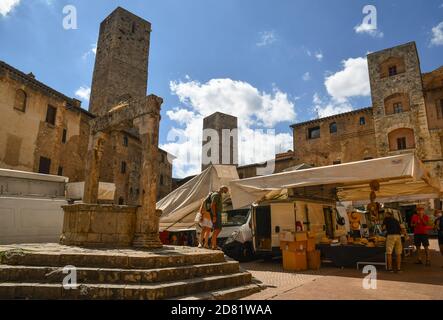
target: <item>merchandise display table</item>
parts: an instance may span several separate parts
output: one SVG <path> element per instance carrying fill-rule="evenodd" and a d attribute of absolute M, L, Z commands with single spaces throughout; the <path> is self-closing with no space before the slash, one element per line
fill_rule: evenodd
<path fill-rule="evenodd" d="M 368 247 L 361 245 L 341 245 L 333 246 L 326 244 L 317 244 L 317 248 L 321 253 L 321 259 L 331 261 L 335 266 L 340 267 L 356 267 L 357 263 L 362 261 L 366 262 L 385 263 L 385 247 Z"/>

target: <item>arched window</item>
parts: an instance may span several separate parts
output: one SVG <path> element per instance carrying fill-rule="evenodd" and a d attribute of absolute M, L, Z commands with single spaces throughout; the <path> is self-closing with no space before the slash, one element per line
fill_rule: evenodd
<path fill-rule="evenodd" d="M 402 128 L 391 131 L 388 135 L 390 151 L 396 151 L 410 149 L 414 149 L 415 147 L 415 141 L 414 130 L 409 128 Z"/>
<path fill-rule="evenodd" d="M 331 134 L 333 133 L 337 133 L 337 123 L 335 122 L 331 123 L 329 126 L 329 130 Z"/>
<path fill-rule="evenodd" d="M 383 78 L 394 76 L 405 72 L 405 63 L 403 58 L 399 57 L 391 57 L 383 61 L 380 65 L 380 77 Z"/>
<path fill-rule="evenodd" d="M 385 114 L 388 115 L 396 114 L 409 111 L 410 109 L 410 105 L 409 98 L 408 94 L 404 93 L 396 93 L 389 96 L 384 99 Z"/>
<path fill-rule="evenodd" d="M 15 97 L 14 107 L 15 109 L 20 111 L 25 112 L 26 108 L 27 101 L 27 97 L 26 92 L 20 89 L 19 88 L 16 92 Z"/>

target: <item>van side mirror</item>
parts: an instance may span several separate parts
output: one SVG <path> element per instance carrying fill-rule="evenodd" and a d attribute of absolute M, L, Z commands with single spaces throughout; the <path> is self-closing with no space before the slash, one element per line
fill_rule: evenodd
<path fill-rule="evenodd" d="M 280 232 L 280 228 L 281 227 L 277 226 L 275 228 L 275 233 L 279 233 Z"/>

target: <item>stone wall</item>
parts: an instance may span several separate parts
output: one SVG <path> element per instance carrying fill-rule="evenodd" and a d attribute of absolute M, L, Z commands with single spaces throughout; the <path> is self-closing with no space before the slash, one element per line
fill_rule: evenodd
<path fill-rule="evenodd" d="M 2 62 L 0 62 L 0 106 L 2 113 L 0 120 L 0 167 L 18 170 L 39 172 L 40 157 L 45 157 L 51 160 L 49 173 L 56 175 L 60 173 L 69 177 L 71 181 L 82 181 L 84 174 L 84 156 L 87 148 L 89 129 L 88 121 L 93 116 L 80 108 L 80 102 L 74 99 L 69 98 L 39 82 L 32 75 L 28 75 Z M 27 96 L 22 110 L 15 108 L 15 102 L 17 90 L 20 90 Z M 46 117 L 48 105 L 52 106 L 56 109 L 55 124 L 46 122 Z M 64 130 L 66 130 L 66 140 L 62 140 Z"/>
<path fill-rule="evenodd" d="M 318 119 L 293 125 L 293 138 L 295 162 L 298 164 L 305 163 L 314 166 L 323 166 L 346 162 L 357 161 L 377 157 L 377 152 L 374 140 L 374 126 L 372 112 L 372 107 L 330 117 Z M 309 138 L 309 131 L 315 128 L 320 128 L 320 134 L 318 138 Z M 335 123 L 336 130 L 331 130 Z"/>
<path fill-rule="evenodd" d="M 61 244 L 69 245 L 94 246 L 99 245 L 120 246 L 122 247 L 131 246 L 134 237 L 136 217 L 136 207 L 109 205 L 74 204 L 76 205 L 63 206 L 64 213 L 63 230 L 60 240 Z"/>
<path fill-rule="evenodd" d="M 0 167 L 10 169 L 34 172 L 39 172 L 40 156 L 51 159 L 50 174 L 58 175 L 60 166 L 62 175 L 68 177 L 71 182 L 84 181 L 85 159 L 87 152 L 90 130 L 90 121 L 95 116 L 80 108 L 80 102 L 65 96 L 41 83 L 34 78 L 0 61 L 0 105 L 3 115 L 0 119 Z M 113 132 L 113 138 L 105 147 L 106 154 L 111 156 L 103 159 L 101 171 L 101 182 L 116 182 L 116 191 L 114 203 L 118 204 L 121 197 L 124 204 L 136 205 L 138 200 L 141 154 L 140 139 L 129 130 Z M 158 199 L 170 193 L 172 181 L 172 164 L 168 162 L 167 152 L 160 150 L 159 159 L 160 163 L 159 172 Z M 25 109 L 21 111 L 15 108 L 16 90 L 23 90 L 26 95 Z M 54 126 L 46 122 L 47 105 L 52 105 L 57 109 Z M 126 161 L 126 173 L 121 173 L 121 162 Z M 66 132 L 66 141 L 62 142 L 64 128 Z M 160 185 L 160 175 L 164 176 Z"/>
<path fill-rule="evenodd" d="M 426 111 L 422 82 L 422 77 L 417 50 L 415 43 L 411 42 L 406 44 L 376 52 L 368 55 L 368 64 L 370 80 L 372 101 L 374 112 L 374 116 L 375 138 L 377 146 L 378 156 L 385 156 L 397 154 L 397 151 L 391 151 L 389 147 L 389 134 L 395 130 L 405 128 L 413 130 L 416 138 L 415 145 L 415 152 L 422 159 L 427 159 L 432 153 L 432 149 L 429 132 Z M 386 98 L 399 93 L 403 93 L 409 96 L 409 106 L 408 110 L 401 113 L 388 115 L 385 111 L 385 107 L 384 102 Z M 382 73 L 382 68 L 385 62 L 393 59 L 395 57 L 393 66 L 400 61 L 404 66 L 404 70 L 401 66 L 397 68 L 398 74 L 387 76 Z"/>
<path fill-rule="evenodd" d="M 102 115 L 109 111 L 111 107 L 122 100 L 143 98 L 146 94 L 147 89 L 148 69 L 148 61 L 150 41 L 151 24 L 147 21 L 120 7 L 118 7 L 101 23 L 97 48 L 91 91 L 89 111 L 97 115 Z"/>
<path fill-rule="evenodd" d="M 229 141 L 223 141 L 223 130 L 232 130 L 238 128 L 237 118 L 233 116 L 219 112 L 217 112 L 203 119 L 203 130 L 205 133 L 205 129 L 212 129 L 217 133 L 217 137 L 213 137 L 218 140 L 218 162 L 215 158 L 216 163 L 212 164 L 238 164 L 238 136 L 229 137 L 225 134 L 226 139 L 230 138 Z M 205 144 L 209 143 L 211 138 L 207 138 L 203 137 L 202 168 L 202 172 L 211 164 L 203 163 L 205 155 L 210 159 L 211 157 L 211 151 L 205 152 Z M 223 161 L 224 159 L 229 161 Z"/>

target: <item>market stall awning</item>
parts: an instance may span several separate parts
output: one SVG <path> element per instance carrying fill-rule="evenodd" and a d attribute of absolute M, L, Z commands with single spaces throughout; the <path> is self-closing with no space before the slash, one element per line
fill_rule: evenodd
<path fill-rule="evenodd" d="M 342 201 L 362 200 L 368 198 L 370 192 L 369 183 L 376 179 L 381 185 L 380 192 L 377 192 L 377 198 L 387 198 L 400 195 L 409 196 L 420 194 L 434 194 L 439 195 L 441 191 L 440 181 L 432 177 L 418 158 L 413 153 L 381 158 L 302 170 L 278 173 L 270 175 L 230 181 L 230 191 L 234 209 L 242 207 L 264 198 L 270 194 L 284 189 L 326 185 L 335 185 L 338 189 L 338 198 Z"/>
<path fill-rule="evenodd" d="M 203 199 L 212 191 L 218 190 L 223 185 L 228 185 L 230 181 L 238 179 L 238 174 L 235 166 L 229 165 L 212 165 L 196 176 L 157 202 L 157 208 L 163 211 L 160 220 L 160 231 L 167 230 L 172 231 L 190 228 L 195 225 L 194 219 Z"/>

